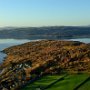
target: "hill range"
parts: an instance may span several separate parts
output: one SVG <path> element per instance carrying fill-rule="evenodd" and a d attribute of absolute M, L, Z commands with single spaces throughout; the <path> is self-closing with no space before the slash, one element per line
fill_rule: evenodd
<path fill-rule="evenodd" d="M 83 27 L 85 26 L 48 26 L 46 27 L 28 27 L 18 28 L 14 27 L 8 28 L 10 27 L 2 28 L 0 30 L 0 38 L 7 38 L 22 39 L 61 39 L 76 38 L 81 38 L 90 37 L 90 28 L 89 26 Z"/>

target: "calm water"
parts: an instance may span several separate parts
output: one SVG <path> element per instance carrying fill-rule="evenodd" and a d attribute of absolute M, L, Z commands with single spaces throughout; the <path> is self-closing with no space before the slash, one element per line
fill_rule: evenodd
<path fill-rule="evenodd" d="M 78 41 L 86 43 L 90 43 L 90 38 L 80 38 L 82 39 L 78 38 L 80 39 L 69 39 L 73 41 Z"/>
<path fill-rule="evenodd" d="M 1 51 L 6 48 L 14 45 L 18 45 L 26 42 L 30 42 L 30 40 L 23 40 L 11 39 L 0 39 L 0 51 Z M 0 63 L 1 63 L 3 59 L 3 58 L 7 55 L 1 52 L 0 53 Z"/>
<path fill-rule="evenodd" d="M 28 42 L 32 41 L 31 40 L 27 40 L 21 39 L 22 40 L 16 39 L 0 39 L 0 51 L 1 51 L 6 48 L 12 46 L 22 44 Z M 83 42 L 86 43 L 90 43 L 90 38 L 83 38 L 81 39 L 70 39 L 70 40 Z M 1 52 L 0 53 L 0 63 L 1 63 L 6 55 L 7 54 L 5 54 Z M 33 41 L 34 41 L 34 40 L 33 39 Z M 36 41 L 36 40 L 35 39 L 35 41 Z"/>

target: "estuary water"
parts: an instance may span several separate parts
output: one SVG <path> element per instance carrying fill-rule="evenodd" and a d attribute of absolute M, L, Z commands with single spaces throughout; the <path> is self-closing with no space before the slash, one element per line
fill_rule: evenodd
<path fill-rule="evenodd" d="M 2 50 L 11 46 L 22 44 L 27 42 L 34 41 L 38 41 L 38 38 L 37 40 L 33 40 L 23 39 L 0 39 L 0 51 L 2 51 Z M 86 43 L 90 43 L 90 38 L 80 38 L 82 39 L 78 38 L 80 39 L 68 39 L 74 41 L 78 41 Z M 5 54 L 1 52 L 0 53 L 0 63 L 1 63 L 6 55 L 7 54 Z"/>
<path fill-rule="evenodd" d="M 86 43 L 90 43 L 90 38 L 79 38 L 75 39 L 69 39 L 73 41 L 78 41 Z"/>
<path fill-rule="evenodd" d="M 2 50 L 11 46 L 22 44 L 28 42 L 30 42 L 30 40 L 21 39 L 23 40 L 17 39 L 0 39 L 0 51 L 2 51 Z M 0 63 L 1 63 L 6 55 L 7 54 L 5 54 L 2 52 L 0 52 Z"/>

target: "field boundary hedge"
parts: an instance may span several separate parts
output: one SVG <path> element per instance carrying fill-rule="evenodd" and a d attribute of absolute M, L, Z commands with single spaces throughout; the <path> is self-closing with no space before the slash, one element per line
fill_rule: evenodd
<path fill-rule="evenodd" d="M 77 90 L 78 89 L 84 84 L 88 81 L 90 80 L 90 76 L 86 78 L 86 79 L 73 89 L 73 90 Z"/>

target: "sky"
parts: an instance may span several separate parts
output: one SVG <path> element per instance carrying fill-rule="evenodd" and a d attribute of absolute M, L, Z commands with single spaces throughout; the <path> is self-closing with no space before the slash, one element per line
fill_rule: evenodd
<path fill-rule="evenodd" d="M 19 26 L 17 27 L 26 26 L 24 27 L 31 26 L 58 26 L 62 25 L 67 26 L 75 26 L 80 25 L 78 26 L 85 25 L 90 25 L 90 0 L 0 0 L 0 27 L 13 26 Z"/>

